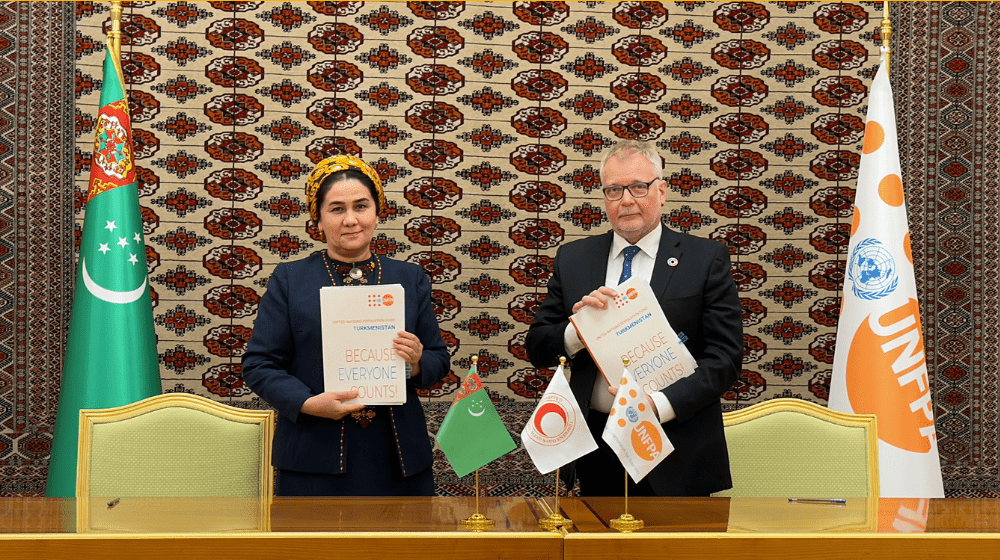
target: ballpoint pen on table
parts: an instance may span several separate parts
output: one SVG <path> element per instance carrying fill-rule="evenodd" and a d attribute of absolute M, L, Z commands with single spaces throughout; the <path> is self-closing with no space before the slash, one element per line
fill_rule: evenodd
<path fill-rule="evenodd" d="M 846 499 L 832 499 L 810 498 L 788 498 L 789 503 L 823 504 L 836 505 L 846 505 Z"/>

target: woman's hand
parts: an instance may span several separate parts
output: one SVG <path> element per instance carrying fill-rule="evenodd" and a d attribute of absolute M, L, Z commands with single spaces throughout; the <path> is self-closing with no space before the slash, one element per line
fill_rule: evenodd
<path fill-rule="evenodd" d="M 412 367 L 409 377 L 414 377 L 420 374 L 420 362 L 423 352 L 423 345 L 417 336 L 406 331 L 400 331 L 394 339 L 393 344 L 394 351 L 408 364 Z"/>
<path fill-rule="evenodd" d="M 364 408 L 363 404 L 349 404 L 345 402 L 354 399 L 358 397 L 358 389 L 348 391 L 326 392 L 311 397 L 304 402 L 300 410 L 302 412 L 314 416 L 334 419 L 338 420 L 351 413 Z"/>

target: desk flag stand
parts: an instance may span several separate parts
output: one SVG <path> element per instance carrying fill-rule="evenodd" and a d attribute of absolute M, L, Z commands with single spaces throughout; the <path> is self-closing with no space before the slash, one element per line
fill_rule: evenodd
<path fill-rule="evenodd" d="M 625 475 L 625 512 L 618 518 L 610 520 L 610 527 L 623 533 L 631 533 L 644 527 L 644 521 L 636 518 L 628 513 L 628 473 L 626 470 Z"/>
<path fill-rule="evenodd" d="M 556 468 L 555 491 L 555 497 L 554 508 L 548 516 L 539 520 L 539 525 L 545 529 L 550 531 L 557 532 L 561 526 L 567 529 L 572 528 L 573 524 L 571 519 L 563 517 L 560 513 L 559 497 L 560 475 L 560 469 Z M 565 358 L 561 358 L 561 362 L 565 363 Z M 540 500 L 543 506 L 545 502 Z"/>
<path fill-rule="evenodd" d="M 610 527 L 623 533 L 631 533 L 644 527 L 644 520 L 636 519 L 632 515 L 628 513 L 628 472 L 626 469 L 625 474 L 625 512 L 618 518 L 610 520 Z M 627 371 L 629 363 L 629 358 L 623 358 L 623 365 Z"/>
<path fill-rule="evenodd" d="M 560 492 L 560 468 L 556 468 L 554 508 L 548 516 L 539 520 L 539 525 L 549 531 L 558 531 L 560 527 L 571 528 L 573 524 L 572 520 L 564 517 L 560 514 L 559 496 Z M 560 356 L 560 367 L 564 369 L 567 360 L 565 356 Z M 540 502 L 544 505 L 544 500 Z"/>
<path fill-rule="evenodd" d="M 486 517 L 480 513 L 480 505 L 479 498 L 480 492 L 479 469 L 476 469 L 476 487 L 475 491 L 476 499 L 476 513 L 460 522 L 462 528 L 470 530 L 474 532 L 482 532 L 494 528 L 495 521 Z"/>
<path fill-rule="evenodd" d="M 495 521 L 486 517 L 480 513 L 480 503 L 479 499 L 480 493 L 480 487 L 479 468 L 475 472 L 476 480 L 475 488 L 476 504 L 476 513 L 464 520 L 460 522 L 462 528 L 478 532 L 482 532 L 494 528 Z M 478 360 L 478 356 L 472 356 L 473 368 Z"/>

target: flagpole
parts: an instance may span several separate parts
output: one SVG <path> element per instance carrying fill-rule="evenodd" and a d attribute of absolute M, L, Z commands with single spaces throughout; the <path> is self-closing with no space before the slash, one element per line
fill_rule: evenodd
<path fill-rule="evenodd" d="M 111 17 L 110 21 L 111 25 L 105 39 L 107 48 L 114 62 L 114 69 L 123 90 L 127 87 L 121 65 L 121 35 L 122 1 L 115 0 L 111 2 Z M 124 111 L 128 112 L 128 105 L 126 104 Z"/>
<path fill-rule="evenodd" d="M 882 39 L 883 47 L 886 49 L 885 54 L 885 67 L 888 75 L 890 72 L 890 57 L 891 53 L 890 40 L 892 33 L 892 25 L 889 16 L 889 4 L 888 0 L 883 0 L 883 18 L 881 21 L 880 32 Z"/>
<path fill-rule="evenodd" d="M 145 245 L 135 171 L 131 121 L 128 114 L 128 98 L 113 34 L 121 32 L 121 2 L 114 2 L 106 42 L 98 113 L 94 128 L 93 154 L 86 200 L 86 214 L 80 241 L 76 286 L 61 375 L 58 406 L 45 489 L 48 497 L 71 497 L 77 494 L 77 454 L 80 441 L 80 410 L 112 408 L 129 404 L 161 393 L 151 292 L 145 259 Z"/>
<path fill-rule="evenodd" d="M 625 512 L 618 518 L 610 520 L 610 527 L 623 533 L 630 533 L 640 529 L 644 528 L 644 521 L 635 517 L 628 513 L 628 473 L 626 469 L 625 474 Z"/>
<path fill-rule="evenodd" d="M 560 512 L 559 496 L 560 492 L 560 467 L 556 467 L 555 488 L 554 510 L 546 517 L 539 520 L 539 525 L 548 530 L 552 531 L 556 531 L 561 527 L 571 528 L 574 523 L 568 518 L 563 517 Z M 565 356 L 560 356 L 560 369 L 557 369 L 555 375 L 562 375 L 561 371 L 565 366 L 567 360 Z"/>
<path fill-rule="evenodd" d="M 625 499 L 625 512 L 618 518 L 610 520 L 610 526 L 615 529 L 623 533 L 629 533 L 644 528 L 644 521 L 636 518 L 628 513 L 628 487 L 629 475 L 626 468 L 624 475 L 625 489 L 624 495 Z M 628 358 L 623 358 L 623 364 L 626 372 L 630 362 Z"/>
<path fill-rule="evenodd" d="M 460 521 L 461 527 L 476 532 L 482 532 L 491 529 L 495 526 L 495 521 L 486 517 L 480 513 L 480 502 L 479 498 L 480 492 L 480 478 L 479 473 L 480 469 L 477 468 L 475 472 L 475 494 L 476 512 L 467 519 Z M 471 359 L 473 370 L 477 369 L 478 355 L 474 355 Z"/>
<path fill-rule="evenodd" d="M 556 468 L 555 487 L 555 509 L 557 513 L 559 510 L 559 494 L 560 494 L 559 490 L 560 472 L 561 468 Z"/>
<path fill-rule="evenodd" d="M 837 325 L 837 341 L 829 390 L 829 409 L 841 412 L 878 415 L 878 474 L 882 498 L 938 498 L 944 496 L 940 457 L 936 437 L 933 396 L 928 371 L 908 221 L 895 108 L 889 76 L 891 27 L 888 4 L 883 2 L 883 18 L 880 29 L 882 61 L 870 88 L 863 144 L 857 169 L 857 185 L 840 314 Z M 900 344 L 905 344 L 906 375 L 901 377 Z"/>
<path fill-rule="evenodd" d="M 111 27 L 109 32 L 109 36 L 112 40 L 113 53 L 116 59 L 120 60 L 121 50 L 121 30 L 122 8 L 122 1 L 118 0 L 111 1 Z"/>
<path fill-rule="evenodd" d="M 491 529 L 495 526 L 495 521 L 486 517 L 480 513 L 479 498 L 480 489 L 479 480 L 479 469 L 475 470 L 476 478 L 476 513 L 471 516 L 467 519 L 461 520 L 460 524 L 462 528 L 470 530 L 474 532 L 482 532 Z"/>

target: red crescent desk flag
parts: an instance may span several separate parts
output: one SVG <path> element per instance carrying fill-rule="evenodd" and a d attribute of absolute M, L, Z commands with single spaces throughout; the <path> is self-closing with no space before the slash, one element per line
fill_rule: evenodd
<path fill-rule="evenodd" d="M 633 481 L 639 482 L 674 449 L 647 400 L 646 394 L 627 369 L 624 369 L 616 396 L 602 438 L 619 458 Z"/>
<path fill-rule="evenodd" d="M 438 443 L 458 476 L 463 477 L 515 449 L 516 445 L 505 427 L 476 371 L 475 361 L 458 391 L 456 398 L 445 417 L 437 434 Z"/>
<path fill-rule="evenodd" d="M 160 393 L 161 389 L 141 215 L 134 166 L 130 122 L 121 73 L 114 50 L 109 47 L 106 51 L 99 115 L 96 126 L 92 169 L 80 249 L 77 277 L 46 491 L 46 496 L 69 497 L 75 496 L 79 423 L 79 410 L 86 408 L 107 408 L 125 405 Z"/>
<path fill-rule="evenodd" d="M 580 408 L 570 388 L 564 372 L 564 367 L 560 364 L 542 397 L 521 434 L 523 445 L 540 473 L 546 474 L 597 449 L 598 445 L 591 434 Z"/>
<path fill-rule="evenodd" d="M 936 436 L 931 389 L 929 385 L 898 152 L 893 100 L 888 73 L 883 62 L 876 75 L 871 90 L 860 164 L 841 313 L 839 323 L 829 402 L 830 409 L 851 413 L 875 414 L 877 418 L 880 490 L 883 497 L 944 497 Z"/>

